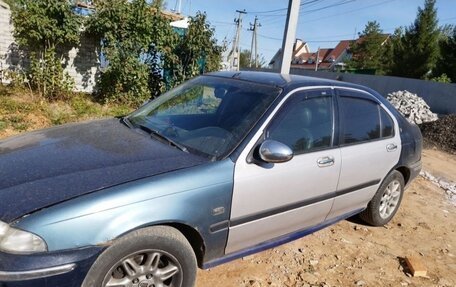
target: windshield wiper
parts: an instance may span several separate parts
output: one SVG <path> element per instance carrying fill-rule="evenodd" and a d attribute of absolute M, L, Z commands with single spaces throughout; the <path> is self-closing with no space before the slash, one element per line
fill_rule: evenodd
<path fill-rule="evenodd" d="M 139 125 L 139 128 L 146 132 L 150 135 L 163 141 L 163 140 L 167 142 L 171 145 L 179 149 L 184 152 L 188 153 L 188 149 L 184 146 L 163 135 L 158 131 L 148 127 L 144 125 Z"/>
<path fill-rule="evenodd" d="M 120 118 L 122 123 L 124 123 L 127 127 L 132 128 L 134 128 L 134 126 L 128 118 L 129 117 L 125 116 Z"/>

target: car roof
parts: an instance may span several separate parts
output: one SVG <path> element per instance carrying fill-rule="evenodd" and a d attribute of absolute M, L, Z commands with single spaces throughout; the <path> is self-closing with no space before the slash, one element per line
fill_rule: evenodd
<path fill-rule="evenodd" d="M 363 86 L 358 85 L 339 81 L 306 76 L 294 75 L 290 75 L 271 72 L 243 71 L 238 72 L 234 71 L 222 71 L 220 72 L 216 72 L 208 73 L 207 75 L 211 76 L 236 79 L 258 83 L 263 84 L 275 86 L 286 89 L 294 89 L 301 86 L 335 86 L 348 87 L 360 89 L 368 91 L 369 89 Z"/>

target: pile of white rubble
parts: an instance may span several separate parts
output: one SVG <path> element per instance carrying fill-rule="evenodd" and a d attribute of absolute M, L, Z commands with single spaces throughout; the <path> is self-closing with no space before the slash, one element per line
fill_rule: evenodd
<path fill-rule="evenodd" d="M 403 115 L 411 122 L 417 124 L 423 124 L 421 123 L 436 121 L 438 118 L 437 114 L 433 113 L 430 108 L 424 100 L 415 94 L 412 93 L 405 90 L 406 91 L 399 91 L 388 94 L 387 100 Z"/>
<path fill-rule="evenodd" d="M 456 182 L 452 182 L 447 180 L 446 179 L 433 176 L 432 174 L 426 171 L 421 171 L 420 174 L 422 177 L 430 181 L 435 185 L 443 189 L 451 203 L 456 206 Z"/>

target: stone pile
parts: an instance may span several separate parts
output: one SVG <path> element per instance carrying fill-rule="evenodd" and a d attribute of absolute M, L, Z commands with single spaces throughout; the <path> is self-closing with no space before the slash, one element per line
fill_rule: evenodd
<path fill-rule="evenodd" d="M 456 182 L 452 182 L 447 180 L 443 178 L 436 177 L 426 171 L 421 171 L 420 174 L 422 177 L 431 182 L 435 185 L 444 190 L 449 200 L 452 204 L 456 206 Z"/>
<path fill-rule="evenodd" d="M 388 94 L 387 100 L 405 117 L 412 123 L 419 124 L 429 122 L 436 121 L 438 118 L 437 114 L 433 113 L 430 109 L 426 102 L 421 98 L 414 94 L 405 90 L 406 91 L 399 91 Z"/>

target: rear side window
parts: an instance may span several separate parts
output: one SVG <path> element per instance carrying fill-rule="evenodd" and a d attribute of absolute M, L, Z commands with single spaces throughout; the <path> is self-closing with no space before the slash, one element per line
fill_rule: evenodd
<path fill-rule="evenodd" d="M 383 108 L 380 108 L 380 112 L 382 129 L 382 135 L 380 135 L 384 138 L 386 137 L 390 137 L 394 136 L 394 126 L 393 121 L 391 118 Z"/>
<path fill-rule="evenodd" d="M 365 99 L 341 96 L 340 99 L 342 126 L 341 133 L 342 131 L 342 144 L 350 144 L 364 142 L 381 138 L 381 136 L 379 106 L 373 102 Z"/>

